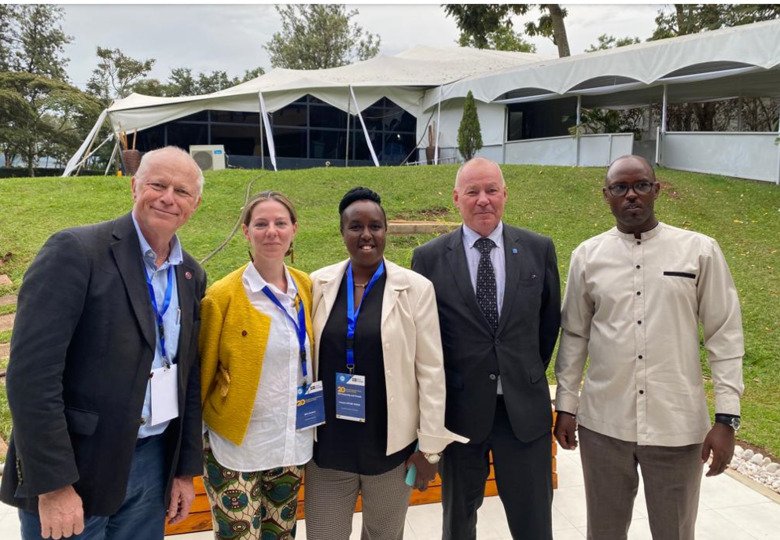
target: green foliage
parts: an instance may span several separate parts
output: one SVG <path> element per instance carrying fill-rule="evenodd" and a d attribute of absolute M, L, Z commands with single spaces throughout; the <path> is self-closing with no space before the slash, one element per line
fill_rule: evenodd
<path fill-rule="evenodd" d="M 29 176 L 33 176 L 33 168 L 39 159 L 50 156 L 63 162 L 80 143 L 83 132 L 81 128 L 85 119 L 92 118 L 99 113 L 100 107 L 98 103 L 78 89 L 62 81 L 39 75 L 22 72 L 1 72 L 0 77 L 0 142 L 7 163 L 11 163 L 14 156 L 21 156 L 28 167 Z"/>
<path fill-rule="evenodd" d="M 10 70 L 46 76 L 54 79 L 63 81 L 67 80 L 66 68 L 68 61 L 64 56 L 64 46 L 72 41 L 72 37 L 66 35 L 62 30 L 60 23 L 64 13 L 63 9 L 58 6 L 42 4 L 28 4 L 19 6 L 12 12 L 15 16 L 11 23 L 13 35 L 16 42 L 10 64 Z"/>
<path fill-rule="evenodd" d="M 477 47 L 477 43 L 473 36 L 465 32 L 461 32 L 458 42 L 459 46 L 464 47 L 484 48 L 494 50 L 511 51 L 532 53 L 536 53 L 536 46 L 524 39 L 521 34 L 505 26 L 500 26 L 496 30 L 485 35 L 486 47 Z"/>
<path fill-rule="evenodd" d="M 264 67 L 257 67 L 253 69 L 245 70 L 243 77 L 230 77 L 225 71 L 215 70 L 208 74 L 203 72 L 193 76 L 191 68 L 172 68 L 168 81 L 163 83 L 156 79 L 143 79 L 132 85 L 132 91 L 145 95 L 170 97 L 200 95 L 219 91 L 253 79 L 265 73 Z"/>
<path fill-rule="evenodd" d="M 358 14 L 357 10 L 347 11 L 344 5 L 326 4 L 300 4 L 281 6 L 277 5 L 276 9 L 282 20 L 282 30 L 273 34 L 272 38 L 264 46 L 270 56 L 272 66 L 293 69 L 318 69 L 342 66 L 358 60 L 364 60 L 374 57 L 379 51 L 380 37 L 365 30 L 351 19 Z"/>
<path fill-rule="evenodd" d="M 673 10 L 669 10 L 665 7 L 659 9 L 658 14 L 655 20 L 657 27 L 650 40 L 654 40 L 696 33 L 703 31 L 735 26 L 780 18 L 780 5 L 776 4 L 673 4 Z"/>
<path fill-rule="evenodd" d="M 154 67 L 155 59 L 137 60 L 123 53 L 119 48 L 111 49 L 98 46 L 96 52 L 98 59 L 98 63 L 86 85 L 87 91 L 101 101 L 104 107 L 108 107 L 116 99 L 127 97 L 132 91 L 133 84 L 141 79 Z"/>
<path fill-rule="evenodd" d="M 509 30 L 511 35 L 519 35 L 511 32 L 513 26 L 512 15 L 526 15 L 535 4 L 447 4 L 443 5 L 446 15 L 454 18 L 458 27 L 461 31 L 460 43 L 479 48 L 492 48 L 489 43 L 496 42 L 495 33 Z M 540 16 L 536 22 L 531 21 L 525 24 L 525 33 L 530 36 L 541 36 L 550 38 L 558 48 L 560 57 L 569 56 L 570 52 L 564 19 L 568 13 L 557 4 L 539 4 Z"/>
<path fill-rule="evenodd" d="M 463 114 L 459 127 L 457 139 L 459 151 L 465 160 L 469 160 L 482 148 L 483 144 L 481 134 L 481 129 L 475 101 L 472 92 L 469 91 L 464 101 Z"/>
<path fill-rule="evenodd" d="M 591 44 L 587 49 L 586 47 L 585 52 L 592 52 L 631 45 L 641 43 L 640 39 L 637 37 L 631 37 L 615 38 L 613 35 L 602 34 L 598 36 L 596 44 Z"/>

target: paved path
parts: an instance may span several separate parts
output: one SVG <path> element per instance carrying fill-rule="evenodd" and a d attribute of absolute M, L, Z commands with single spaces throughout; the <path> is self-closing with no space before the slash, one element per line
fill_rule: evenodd
<path fill-rule="evenodd" d="M 15 313 L 9 313 L 11 314 L 0 315 L 0 331 L 4 331 L 11 330 L 13 327 L 15 317 Z"/>
<path fill-rule="evenodd" d="M 0 296 L 0 306 L 10 305 L 12 304 L 16 304 L 17 300 L 17 296 L 13 294 L 8 294 L 10 295 L 6 295 Z"/>

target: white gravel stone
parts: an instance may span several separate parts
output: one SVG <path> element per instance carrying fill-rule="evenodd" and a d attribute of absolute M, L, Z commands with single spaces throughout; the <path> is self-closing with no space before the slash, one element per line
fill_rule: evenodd
<path fill-rule="evenodd" d="M 780 494 L 780 464 L 771 462 L 770 458 L 764 456 L 749 449 L 743 449 L 739 446 L 735 446 L 735 451 L 729 466 L 733 470 L 754 480 L 773 490 Z"/>

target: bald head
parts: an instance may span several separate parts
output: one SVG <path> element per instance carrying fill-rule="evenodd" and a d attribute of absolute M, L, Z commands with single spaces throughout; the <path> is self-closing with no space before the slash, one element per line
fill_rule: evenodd
<path fill-rule="evenodd" d="M 625 155 L 615 159 L 608 168 L 605 179 L 605 185 L 608 185 L 611 179 L 620 171 L 626 168 L 643 168 L 648 178 L 651 178 L 654 183 L 656 180 L 654 170 L 648 161 L 644 157 L 636 155 Z"/>
<path fill-rule="evenodd" d="M 198 196 L 202 195 L 204 180 L 202 172 L 200 168 L 189 153 L 178 147 L 172 146 L 169 146 L 147 152 L 143 156 L 137 172 L 134 176 L 135 182 L 135 190 L 140 189 L 155 168 L 161 164 L 166 163 L 175 168 L 177 172 L 183 176 L 195 179 L 197 183 Z"/>
<path fill-rule="evenodd" d="M 480 171 L 484 175 L 488 175 L 500 179 L 501 186 L 505 185 L 503 174 L 498 164 L 484 157 L 475 157 L 461 164 L 456 174 L 455 187 L 457 190 L 461 178 L 465 176 L 472 171 L 472 169 Z"/>

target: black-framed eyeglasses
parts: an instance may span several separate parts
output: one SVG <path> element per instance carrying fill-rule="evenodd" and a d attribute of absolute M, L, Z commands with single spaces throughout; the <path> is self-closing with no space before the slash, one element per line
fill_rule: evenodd
<path fill-rule="evenodd" d="M 618 183 L 607 186 L 607 189 L 612 196 L 617 197 L 623 196 L 627 193 L 629 189 L 633 189 L 636 194 L 647 194 L 652 191 L 654 184 L 653 182 L 645 181 L 641 181 L 633 184 Z"/>

